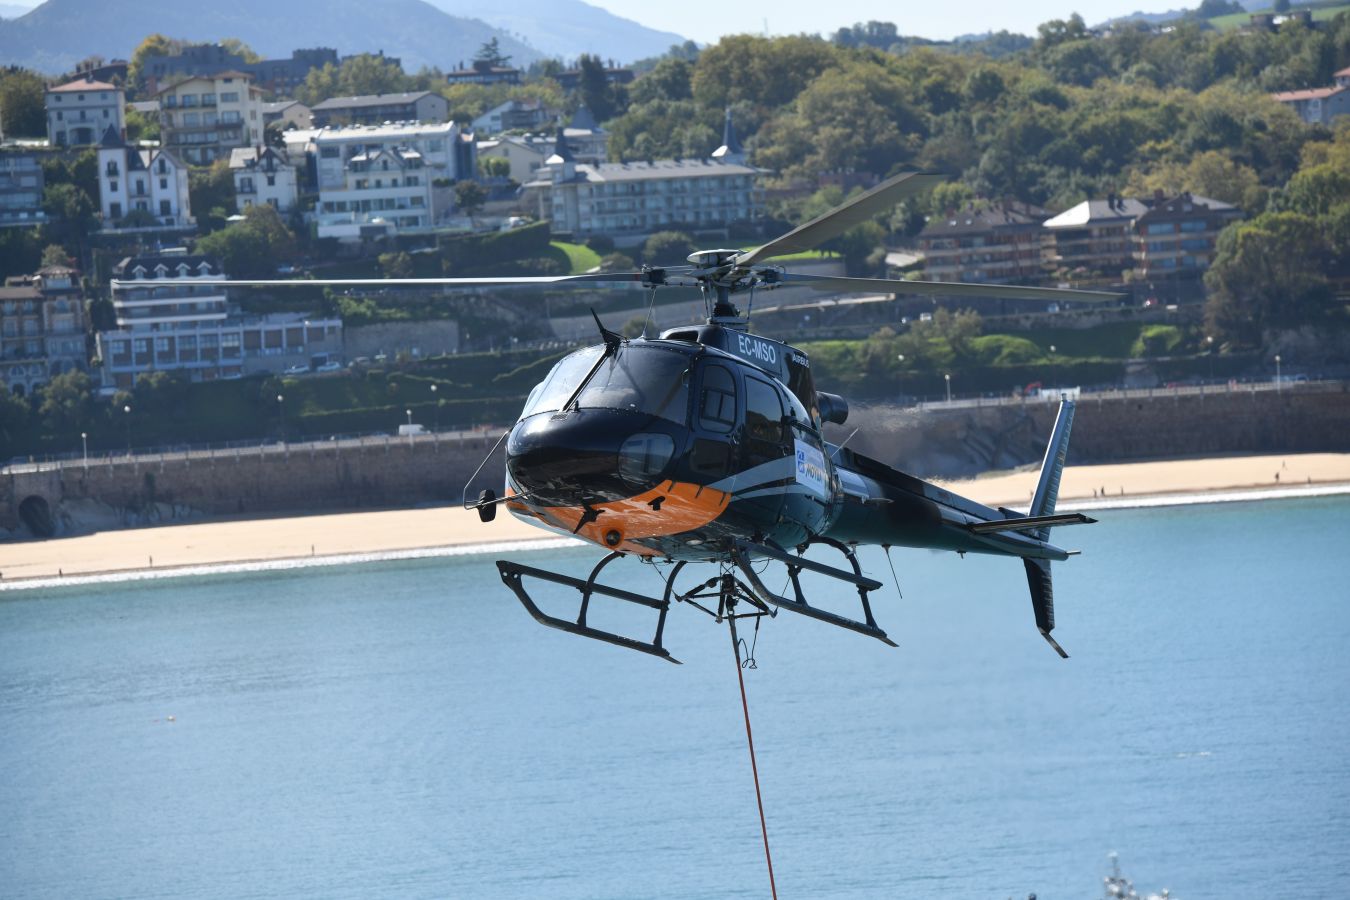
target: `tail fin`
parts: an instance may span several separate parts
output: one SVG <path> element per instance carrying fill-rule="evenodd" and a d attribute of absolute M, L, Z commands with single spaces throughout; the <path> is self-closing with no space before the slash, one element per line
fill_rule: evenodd
<path fill-rule="evenodd" d="M 1063 469 L 1067 454 L 1075 407 L 1073 401 L 1063 400 L 1047 447 L 1038 483 L 1029 512 L 1029 517 L 1050 516 L 1054 514 Z M 1045 639 L 1062 658 L 1069 657 L 1051 635 L 1054 625 L 1053 589 L 1050 560 L 1024 558 L 1037 629 Z M 1043 541 L 1049 538 L 1049 526 L 1034 530 L 1035 536 Z"/>
<path fill-rule="evenodd" d="M 1046 450 L 1037 486 L 1028 515 L 1032 517 L 1054 515 L 1063 468 L 1067 454 L 1075 407 L 1074 401 L 1063 400 Z M 1040 540 L 1047 540 L 1049 533 L 1048 528 L 1039 528 L 1034 533 Z"/>
<path fill-rule="evenodd" d="M 1061 657 L 1068 659 L 1068 655 L 1051 635 L 1054 625 L 1053 588 L 1050 561 L 1042 559 L 1023 558 L 1031 595 L 1036 626 L 1043 637 Z"/>

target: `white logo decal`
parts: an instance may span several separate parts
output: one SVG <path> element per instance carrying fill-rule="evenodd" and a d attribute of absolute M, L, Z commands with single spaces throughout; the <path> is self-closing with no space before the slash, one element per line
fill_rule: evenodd
<path fill-rule="evenodd" d="M 738 351 L 742 356 L 777 366 L 777 348 L 771 343 L 743 334 L 738 334 Z"/>
<path fill-rule="evenodd" d="M 823 498 L 827 496 L 825 460 L 820 450 L 800 440 L 795 440 L 796 458 L 796 481 L 806 486 Z"/>

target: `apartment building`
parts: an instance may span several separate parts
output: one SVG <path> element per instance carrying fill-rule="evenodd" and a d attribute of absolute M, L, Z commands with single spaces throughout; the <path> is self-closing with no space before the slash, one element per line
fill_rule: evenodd
<path fill-rule="evenodd" d="M 46 215 L 42 205 L 45 182 L 44 174 L 38 157 L 31 153 L 0 152 L 0 227 L 18 226 L 23 227 L 41 224 L 46 221 Z"/>
<path fill-rule="evenodd" d="M 552 220 L 554 230 L 578 235 L 636 236 L 667 228 L 704 231 L 725 229 L 733 223 L 753 221 L 759 217 L 762 201 L 755 182 L 760 171 L 739 161 L 739 153 L 729 159 L 688 159 L 645 162 L 585 164 L 577 162 L 561 132 L 556 139 L 557 150 L 535 180 L 524 186 L 535 198 L 539 217 Z"/>
<path fill-rule="evenodd" d="M 1207 268 L 1213 260 L 1218 234 L 1232 222 L 1244 218 L 1241 210 L 1227 203 L 1187 193 L 1168 198 L 1156 194 L 1150 209 L 1135 220 L 1134 227 L 1136 237 L 1135 268 L 1143 277 L 1152 278 L 1162 275 L 1196 275 Z"/>
<path fill-rule="evenodd" d="M 234 147 L 255 146 L 263 143 L 264 127 L 262 91 L 252 83 L 251 76 L 243 72 L 228 71 L 214 75 L 191 77 L 163 89 L 156 96 L 160 103 L 161 147 L 177 152 L 189 165 L 209 165 L 217 159 L 228 159 Z"/>
<path fill-rule="evenodd" d="M 330 64 L 336 67 L 341 64 L 336 50 L 329 48 L 294 49 L 289 59 L 270 59 L 252 62 L 218 44 L 203 44 L 188 47 L 176 55 L 153 55 L 145 57 L 141 69 L 149 92 L 153 94 L 170 84 L 195 76 L 212 76 L 231 71 L 247 73 L 252 77 L 253 83 L 265 91 L 278 96 L 292 96 L 295 90 L 304 83 L 310 71 Z"/>
<path fill-rule="evenodd" d="M 481 114 L 470 123 L 471 129 L 475 135 L 498 135 L 508 131 L 528 132 L 545 126 L 558 115 L 556 111 L 547 107 L 539 101 L 508 100 Z"/>
<path fill-rule="evenodd" d="M 1043 223 L 1047 234 L 1043 249 L 1043 259 L 1047 269 L 1100 275 L 1110 278 L 1119 278 L 1122 272 L 1133 267 L 1135 247 L 1134 221 L 1150 209 L 1142 200 L 1122 198 L 1112 194 L 1105 200 L 1085 201 Z"/>
<path fill-rule="evenodd" d="M 463 132 L 455 122 L 429 124 L 405 123 L 376 126 L 357 126 L 288 133 L 287 143 L 292 159 L 301 147 L 308 147 L 315 157 L 319 201 L 316 215 L 319 236 L 347 239 L 432 229 L 444 223 L 453 210 L 452 182 L 476 177 L 476 149 L 471 135 Z"/>
<path fill-rule="evenodd" d="M 494 66 L 488 60 L 475 60 L 469 65 L 460 62 L 457 68 L 446 74 L 447 84 L 478 84 L 482 85 L 501 84 L 515 85 L 520 83 L 521 70 L 503 66 Z"/>
<path fill-rule="evenodd" d="M 196 225 L 190 210 L 188 165 L 171 150 L 146 150 L 128 147 L 110 125 L 97 149 L 100 209 L 105 231 L 123 227 L 123 220 L 134 211 L 146 214 L 134 216 L 128 227 L 154 227 L 186 230 Z"/>
<path fill-rule="evenodd" d="M 77 271 L 66 267 L 52 266 L 41 269 L 34 275 L 9 278 L 0 290 L 0 378 L 5 389 L 21 396 L 29 396 L 56 375 L 87 368 L 85 307 Z"/>
<path fill-rule="evenodd" d="M 48 140 L 52 147 L 95 145 L 110 126 L 120 134 L 125 137 L 125 95 L 123 89 L 114 84 L 94 79 L 90 74 L 64 84 L 47 88 L 45 95 Z"/>
<path fill-rule="evenodd" d="M 1039 208 L 1010 204 L 981 204 L 931 217 L 918 238 L 925 260 L 925 275 L 933 280 L 975 282 L 996 284 L 1035 283 L 1043 277 L 1042 252 L 1042 223 L 1049 214 Z"/>
<path fill-rule="evenodd" d="M 234 148 L 230 160 L 230 168 L 234 179 L 237 207 L 241 213 L 253 205 L 270 205 L 285 214 L 296 208 L 298 197 L 298 173 L 285 151 L 270 147 Z"/>
<path fill-rule="evenodd" d="M 313 127 L 360 124 L 373 125 L 408 122 L 446 122 L 449 118 L 449 103 L 443 96 L 427 91 L 329 98 L 311 107 Z"/>
<path fill-rule="evenodd" d="M 485 158 L 499 157 L 507 160 L 510 166 L 509 177 L 520 184 L 531 181 L 551 157 L 558 153 L 558 138 L 556 134 L 505 135 L 478 143 L 478 154 Z M 569 124 L 562 129 L 562 135 L 572 159 L 578 163 L 598 165 L 606 161 L 609 133 L 597 124 L 585 105 L 579 108 Z"/>
<path fill-rule="evenodd" d="M 227 277 L 214 259 L 181 251 L 167 251 L 160 254 L 126 258 L 115 267 L 112 297 L 118 329 L 97 334 L 105 390 L 130 389 L 139 376 L 155 371 L 183 371 L 195 382 L 237 377 L 256 372 L 279 372 L 292 365 L 308 364 L 314 355 L 336 356 L 342 351 L 342 324 L 339 318 L 313 318 L 300 313 L 244 315 L 231 306 L 222 282 Z M 189 284 L 159 284 L 166 279 L 193 281 Z"/>

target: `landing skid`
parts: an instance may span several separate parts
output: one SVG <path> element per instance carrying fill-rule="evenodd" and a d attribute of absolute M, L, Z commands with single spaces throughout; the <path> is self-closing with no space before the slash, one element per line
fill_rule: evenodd
<path fill-rule="evenodd" d="M 533 618 L 541 624 L 572 633 L 646 653 L 680 664 L 660 643 L 669 606 L 669 597 L 659 601 L 625 590 L 597 583 L 596 579 L 604 567 L 624 554 L 612 552 L 596 565 L 588 579 L 583 580 L 503 560 L 496 561 L 502 581 L 511 589 Z M 591 598 L 597 594 L 658 610 L 659 614 L 654 636 L 651 641 L 642 641 L 588 626 L 586 620 Z M 522 582 L 525 575 L 570 587 L 580 592 L 581 600 L 578 615 L 575 621 L 557 618 L 543 613 L 530 597 Z"/>
<path fill-rule="evenodd" d="M 665 591 L 659 600 L 598 582 L 602 569 L 625 554 L 612 552 L 599 562 L 585 580 L 505 560 L 496 561 L 500 576 L 535 620 L 546 626 L 641 652 L 680 664 L 661 643 L 665 622 L 672 603 L 687 603 L 719 621 L 748 617 L 775 616 L 780 608 L 880 640 L 893 648 L 896 644 L 877 626 L 870 607 L 868 593 L 881 587 L 881 583 L 864 576 L 851 547 L 826 538 L 815 538 L 792 553 L 773 543 L 736 542 L 719 574 L 682 593 L 675 590 L 676 579 L 688 563 L 679 561 L 667 574 Z M 622 635 L 594 627 L 586 621 L 592 599 L 598 595 L 656 610 L 657 616 L 653 637 L 649 640 Z M 810 605 L 804 596 L 798 575 L 805 570 L 851 584 L 858 590 L 863 612 L 862 622 Z M 581 598 L 575 619 L 561 618 L 544 613 L 531 597 L 524 582 L 528 576 L 577 590 Z M 788 598 L 767 589 L 751 562 L 752 556 L 764 557 L 786 566 L 794 597 Z M 825 544 L 842 552 L 850 563 L 851 571 L 805 559 L 802 555 L 810 544 Z M 754 611 L 739 613 L 735 611 L 741 602 Z"/>

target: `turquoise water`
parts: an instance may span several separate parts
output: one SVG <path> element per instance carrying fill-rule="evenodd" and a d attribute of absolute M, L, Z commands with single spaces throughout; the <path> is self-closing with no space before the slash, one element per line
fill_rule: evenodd
<path fill-rule="evenodd" d="M 250 897 L 689 898 L 766 897 L 769 891 L 727 631 L 688 607 L 673 612 L 666 641 L 684 667 L 536 626 L 499 582 L 489 558 L 473 557 L 0 594 L 0 897 Z M 1343 897 L 1350 872 L 1350 566 L 1345 557 L 1350 500 L 1327 499 L 1102 513 L 1100 524 L 1058 533 L 1085 554 L 1057 567 L 1058 637 L 1073 659 L 1061 661 L 1036 634 L 1019 563 L 908 551 L 894 554 L 904 599 L 891 588 L 876 600 L 877 615 L 900 649 L 785 614 L 763 626 L 746 681 L 781 897 L 1096 898 L 1110 849 L 1142 889 L 1170 888 L 1176 898 Z M 523 561 L 581 573 L 595 560 L 586 550 L 518 554 Z M 610 568 L 631 585 L 658 585 L 649 570 Z M 889 585 L 891 576 L 880 553 L 864 563 Z"/>

